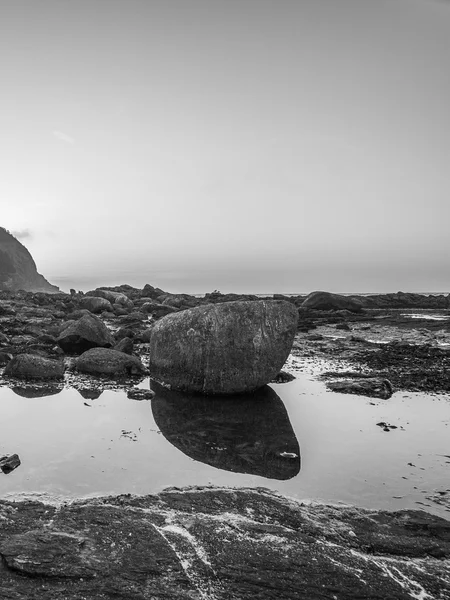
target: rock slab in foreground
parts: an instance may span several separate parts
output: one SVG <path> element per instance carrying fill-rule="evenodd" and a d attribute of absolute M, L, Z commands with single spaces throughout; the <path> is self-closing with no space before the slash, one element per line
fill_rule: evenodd
<path fill-rule="evenodd" d="M 0 598 L 19 600 L 81 600 L 132 599 L 199 600 L 276 600 L 373 599 L 409 600 L 416 598 L 435 600 L 450 597 L 450 522 L 419 511 L 401 511 L 396 513 L 320 505 L 303 505 L 264 490 L 192 488 L 167 490 L 156 496 L 137 497 L 123 496 L 85 500 L 57 508 L 37 502 L 0 502 L 0 551 L 3 561 L 0 583 Z"/>
<path fill-rule="evenodd" d="M 212 394 L 231 394 L 252 391 L 268 383 L 280 370 L 287 358 L 291 349 L 298 321 L 298 313 L 296 307 L 286 301 L 241 301 L 200 306 L 164 317 L 153 326 L 150 339 L 150 372 L 152 377 L 171 386 L 174 390 Z"/>

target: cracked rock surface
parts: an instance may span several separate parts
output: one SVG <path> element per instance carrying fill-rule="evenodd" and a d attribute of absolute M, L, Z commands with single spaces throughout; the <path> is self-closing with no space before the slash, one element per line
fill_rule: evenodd
<path fill-rule="evenodd" d="M 182 599 L 287 599 L 441 599 L 450 598 L 450 522 L 420 511 L 384 512 L 351 507 L 299 503 L 263 489 L 199 488 L 171 489 L 152 496 L 123 496 L 89 499 L 58 506 L 32 501 L 0 501 L 0 597 L 5 600 Z"/>

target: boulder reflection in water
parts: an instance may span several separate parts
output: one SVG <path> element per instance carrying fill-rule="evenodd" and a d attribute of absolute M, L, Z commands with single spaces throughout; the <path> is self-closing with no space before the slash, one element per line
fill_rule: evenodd
<path fill-rule="evenodd" d="M 152 402 L 153 416 L 161 432 L 169 442 L 189 457 L 217 468 L 233 472 L 250 474 L 272 479 L 283 480 L 291 479 L 300 472 L 300 449 L 283 402 L 268 385 L 251 394 L 223 397 L 190 395 L 168 390 L 156 383 L 152 382 L 152 388 L 156 394 Z"/>
<path fill-rule="evenodd" d="M 63 389 L 63 384 L 59 385 L 53 385 L 31 386 L 15 386 L 11 388 L 14 393 L 22 397 L 29 398 L 41 398 L 45 397 L 59 394 Z"/>

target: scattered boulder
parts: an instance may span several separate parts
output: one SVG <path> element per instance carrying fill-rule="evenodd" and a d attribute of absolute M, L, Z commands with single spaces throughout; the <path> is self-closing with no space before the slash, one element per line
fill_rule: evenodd
<path fill-rule="evenodd" d="M 297 326 L 298 312 L 293 304 L 282 301 L 265 300 L 256 302 L 242 301 L 200 306 L 164 317 L 153 326 L 150 341 L 150 369 L 152 377 L 169 385 L 172 389 L 209 394 L 230 394 L 253 391 L 269 382 L 279 372 L 290 352 Z"/>
<path fill-rule="evenodd" d="M 55 379 L 64 377 L 64 362 L 58 361 L 32 354 L 20 354 L 9 361 L 4 370 L 4 375 L 7 376 L 22 379 Z"/>
<path fill-rule="evenodd" d="M 4 352 L 0 352 L 0 366 L 4 366 L 8 364 L 12 358 L 12 355 L 8 353 Z"/>
<path fill-rule="evenodd" d="M 133 345 L 134 347 L 133 341 L 131 338 L 125 337 L 126 338 L 122 338 L 114 347 L 114 350 L 125 353 L 130 355 L 133 354 Z"/>
<path fill-rule="evenodd" d="M 181 309 L 191 308 L 197 306 L 200 302 L 199 298 L 185 294 L 180 294 L 176 295 L 168 295 L 162 302 L 162 304 L 176 308 L 183 308 Z"/>
<path fill-rule="evenodd" d="M 134 306 L 134 302 L 123 293 L 115 291 L 104 289 L 95 289 L 97 290 L 90 291 L 86 293 L 86 296 L 93 297 L 102 298 L 106 300 L 112 305 L 126 309 L 132 309 Z"/>
<path fill-rule="evenodd" d="M 292 381 L 296 379 L 294 375 L 285 371 L 280 371 L 271 381 L 271 383 L 287 383 Z"/>
<path fill-rule="evenodd" d="M 57 339 L 57 342 L 64 352 L 74 354 L 79 354 L 91 348 L 100 347 L 108 348 L 114 346 L 114 340 L 106 326 L 97 316 L 86 314 L 77 321 L 72 323 L 66 328 L 62 332 Z"/>
<path fill-rule="evenodd" d="M 146 369 L 140 360 L 136 357 L 108 348 L 92 348 L 84 353 L 75 360 L 75 368 L 81 372 L 96 375 L 104 375 L 120 377 L 142 375 L 146 373 Z"/>
<path fill-rule="evenodd" d="M 143 298 L 150 298 L 155 299 L 165 293 L 162 289 L 153 287 L 149 284 L 146 284 L 139 295 Z"/>
<path fill-rule="evenodd" d="M 12 455 L 0 458 L 0 469 L 4 474 L 8 474 L 17 468 L 21 463 L 20 459 L 17 453 Z"/>
<path fill-rule="evenodd" d="M 153 326 L 152 326 L 143 331 L 139 337 L 140 341 L 144 343 L 149 343 L 150 341 L 151 335 L 153 330 Z"/>
<path fill-rule="evenodd" d="M 179 309 L 173 306 L 166 304 L 161 304 L 154 302 L 145 302 L 141 308 L 142 312 L 149 314 L 156 318 L 160 318 L 172 313 L 178 312 Z"/>
<path fill-rule="evenodd" d="M 387 399 L 391 397 L 393 392 L 392 384 L 386 379 L 374 377 L 350 379 L 336 381 L 331 381 L 326 384 L 329 389 L 336 392 L 353 394 L 376 398 Z"/>
<path fill-rule="evenodd" d="M 316 291 L 309 294 L 305 299 L 301 305 L 302 308 L 308 308 L 308 309 L 332 311 L 341 310 L 347 310 L 351 312 L 360 312 L 362 309 L 362 305 L 359 301 L 347 296 L 320 291 Z"/>
<path fill-rule="evenodd" d="M 110 302 L 104 298 L 98 297 L 85 296 L 79 300 L 79 307 L 82 309 L 86 309 L 93 313 L 101 313 L 106 311 L 109 312 L 113 310 Z"/>
<path fill-rule="evenodd" d="M 155 394 L 153 390 L 137 388 L 132 388 L 127 391 L 127 396 L 129 399 L 140 400 L 138 401 L 145 400 L 150 400 L 154 398 Z"/>

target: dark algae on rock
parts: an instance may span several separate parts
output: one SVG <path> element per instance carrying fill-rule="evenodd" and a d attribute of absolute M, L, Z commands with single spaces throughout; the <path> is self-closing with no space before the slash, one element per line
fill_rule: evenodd
<path fill-rule="evenodd" d="M 84 500 L 56 507 L 35 502 L 0 502 L 0 553 L 2 557 L 0 598 L 19 600 L 109 600 L 113 598 L 127 600 L 230 600 L 277 600 L 374 599 L 410 600 L 414 598 L 441 600 L 450 597 L 450 522 L 419 511 L 384 512 L 316 504 L 305 505 L 264 490 L 217 488 L 171 488 L 155 496 L 120 496 Z"/>
<path fill-rule="evenodd" d="M 429 345 L 418 345 L 394 342 L 394 343 L 385 344 L 375 351 L 361 352 L 358 357 L 360 362 L 376 372 L 385 374 L 389 379 L 394 387 L 412 391 L 439 392 L 450 392 L 450 351 L 446 349 L 433 347 Z"/>

